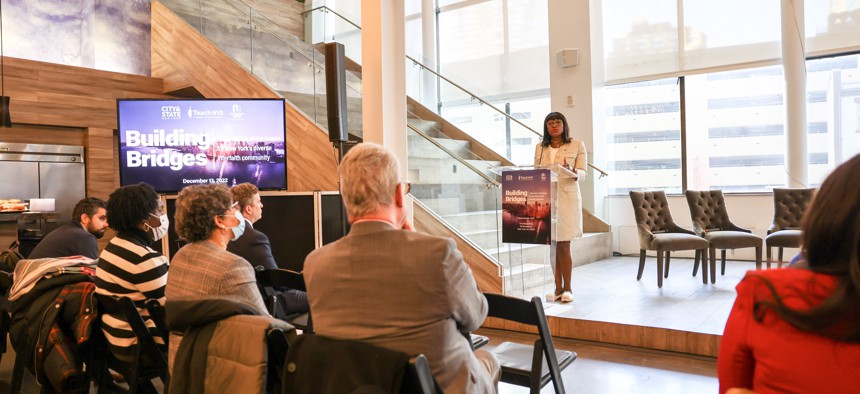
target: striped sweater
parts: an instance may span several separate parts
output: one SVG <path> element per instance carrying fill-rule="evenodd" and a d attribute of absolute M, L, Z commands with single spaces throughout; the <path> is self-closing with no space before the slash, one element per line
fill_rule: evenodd
<path fill-rule="evenodd" d="M 149 246 L 152 241 L 148 234 L 141 231 L 132 233 L 121 233 L 111 240 L 99 256 L 95 280 L 97 294 L 131 298 L 135 303 L 147 326 L 151 328 L 155 326 L 144 306 L 146 299 L 155 299 L 164 304 L 164 291 L 167 279 L 168 261 L 166 257 Z M 137 341 L 130 327 L 121 315 L 102 314 L 102 329 L 110 345 L 111 350 L 117 355 L 129 354 L 129 347 L 135 345 Z M 161 343 L 161 336 L 154 336 L 156 342 Z"/>

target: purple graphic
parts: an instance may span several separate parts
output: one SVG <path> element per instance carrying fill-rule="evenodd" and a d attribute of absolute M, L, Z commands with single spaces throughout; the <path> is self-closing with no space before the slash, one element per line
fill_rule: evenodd
<path fill-rule="evenodd" d="M 247 100 L 118 100 L 120 179 L 122 185 L 146 182 L 162 193 L 177 192 L 186 186 L 196 184 L 220 183 L 230 186 L 248 181 L 263 190 L 286 189 L 286 158 L 284 101 L 279 99 Z"/>
<path fill-rule="evenodd" d="M 502 171 L 502 224 L 502 241 L 506 243 L 541 244 L 550 244 L 551 236 L 551 174 L 549 169 L 536 169 L 532 170 Z"/>

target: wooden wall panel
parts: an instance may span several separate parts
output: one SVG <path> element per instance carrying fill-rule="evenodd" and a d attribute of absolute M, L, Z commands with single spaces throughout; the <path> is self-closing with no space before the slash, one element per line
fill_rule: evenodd
<path fill-rule="evenodd" d="M 191 83 L 178 73 L 165 61 L 158 54 L 153 52 L 151 55 L 151 74 L 156 75 L 163 76 L 163 88 L 165 92 L 171 92 L 191 87 Z"/>
<path fill-rule="evenodd" d="M 6 94 L 11 97 L 10 112 L 14 128 L 0 130 L 0 141 L 84 146 L 87 163 L 87 195 L 106 198 L 118 185 L 116 144 L 113 131 L 116 127 L 116 98 L 159 98 L 172 97 L 163 94 L 163 84 L 161 79 L 6 57 L 4 61 Z"/>
<path fill-rule="evenodd" d="M 153 77 L 171 80 L 176 78 L 171 72 L 179 74 L 206 98 L 280 98 L 281 96 L 264 84 L 243 67 L 216 47 L 180 18 L 160 3 L 152 2 L 152 45 L 153 58 L 168 64 L 153 68 Z M 286 104 L 288 189 L 292 191 L 337 190 L 337 168 L 327 134 L 306 116 L 297 110 L 290 104 Z"/>

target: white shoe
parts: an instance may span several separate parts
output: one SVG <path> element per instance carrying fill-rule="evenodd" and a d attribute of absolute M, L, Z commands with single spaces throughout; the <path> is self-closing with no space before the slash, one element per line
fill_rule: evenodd
<path fill-rule="evenodd" d="M 566 291 L 562 293 L 560 297 L 561 302 L 568 303 L 573 301 L 573 297 L 571 293 Z"/>
<path fill-rule="evenodd" d="M 556 295 L 555 292 L 550 292 L 546 294 L 546 299 L 548 302 L 552 302 L 557 301 L 561 298 L 561 295 Z"/>

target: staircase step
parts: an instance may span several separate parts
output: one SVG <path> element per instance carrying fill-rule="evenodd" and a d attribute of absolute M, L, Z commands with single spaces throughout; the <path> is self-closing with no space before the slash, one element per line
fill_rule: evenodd
<path fill-rule="evenodd" d="M 494 229 L 467 232 L 462 234 L 480 247 L 485 250 L 493 248 L 497 248 L 502 245 L 500 231 L 497 231 L 494 227 Z"/>
<path fill-rule="evenodd" d="M 554 288 L 554 275 L 550 265 L 536 264 L 527 264 L 519 265 L 509 269 L 504 269 L 504 285 L 508 294 L 512 294 L 521 293 L 524 288 L 526 289 L 542 287 L 548 285 Z"/>
<path fill-rule="evenodd" d="M 421 136 L 411 132 L 407 135 L 408 147 L 408 152 L 410 159 L 415 158 L 423 158 L 452 159 L 449 154 Z M 445 138 L 435 138 L 434 141 L 438 143 L 459 157 L 464 158 L 471 158 L 473 157 L 469 149 L 470 146 L 468 142 L 460 140 L 456 140 Z"/>
<path fill-rule="evenodd" d="M 479 231 L 491 228 L 496 228 L 500 219 L 497 214 L 497 211 L 491 210 L 479 211 L 463 212 L 452 215 L 444 215 L 442 218 L 455 228 L 462 232 L 466 232 Z"/>
<path fill-rule="evenodd" d="M 407 117 L 407 123 L 411 125 L 425 134 L 431 137 L 442 138 L 448 138 L 441 131 L 441 127 L 439 122 L 412 117 Z"/>

